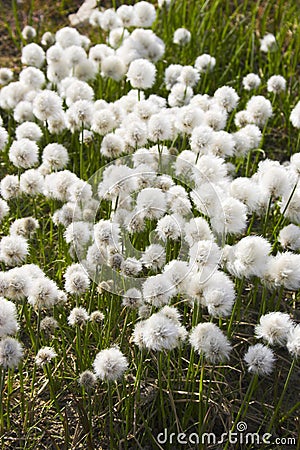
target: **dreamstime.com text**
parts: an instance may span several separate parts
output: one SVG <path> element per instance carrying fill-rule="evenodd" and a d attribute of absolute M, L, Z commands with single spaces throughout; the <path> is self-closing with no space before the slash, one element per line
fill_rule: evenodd
<path fill-rule="evenodd" d="M 240 444 L 251 445 L 267 444 L 291 446 L 296 446 L 296 438 L 292 437 L 274 437 L 269 433 L 264 433 L 260 434 L 256 432 L 247 432 L 247 423 L 242 421 L 237 423 L 235 430 L 223 433 L 219 436 L 212 432 L 199 434 L 194 432 L 189 434 L 181 432 L 182 433 L 169 433 L 166 428 L 157 435 L 157 442 L 161 445 L 165 444 L 198 445 L 200 444 L 207 445 L 226 444 L 227 442 L 230 444 Z"/>

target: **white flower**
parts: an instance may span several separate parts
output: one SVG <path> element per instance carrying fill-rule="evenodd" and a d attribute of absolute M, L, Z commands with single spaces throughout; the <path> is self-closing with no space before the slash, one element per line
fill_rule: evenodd
<path fill-rule="evenodd" d="M 126 291 L 122 296 L 123 297 L 122 301 L 122 305 L 126 307 L 134 309 L 138 308 L 143 304 L 141 291 L 135 288 L 131 288 Z"/>
<path fill-rule="evenodd" d="M 9 158 L 12 163 L 18 168 L 29 168 L 37 164 L 38 160 L 39 149 L 36 143 L 26 138 L 21 139 L 13 142 L 9 150 Z"/>
<path fill-rule="evenodd" d="M 214 69 L 216 63 L 216 59 L 212 56 L 208 54 L 202 54 L 196 58 L 194 66 L 200 73 L 203 73 L 211 71 Z"/>
<path fill-rule="evenodd" d="M 23 83 L 19 81 L 15 82 L 11 82 L 6 86 L 2 87 L 0 94 L 0 107 L 6 110 L 14 109 L 17 105 L 17 104 L 25 99 L 25 96 L 28 92 L 30 88 Z"/>
<path fill-rule="evenodd" d="M 283 253 L 277 253 L 276 257 L 269 258 L 269 262 L 267 264 L 265 276 L 267 281 L 268 281 L 276 287 L 283 286 L 287 289 L 292 290 L 298 290 L 300 287 L 300 255 L 289 252 L 285 252 Z"/>
<path fill-rule="evenodd" d="M 164 241 L 168 239 L 177 240 L 181 237 L 183 228 L 184 222 L 183 218 L 177 214 L 173 214 L 169 215 L 166 215 L 160 219 L 159 219 L 155 230 L 160 238 Z"/>
<path fill-rule="evenodd" d="M 132 257 L 125 259 L 121 264 L 121 270 L 123 274 L 129 277 L 132 276 L 137 276 L 142 270 L 142 264 L 140 261 L 133 257 Z"/>
<path fill-rule="evenodd" d="M 122 21 L 113 9 L 106 9 L 99 17 L 100 25 L 102 29 L 106 31 L 114 29 L 119 27 L 122 25 Z"/>
<path fill-rule="evenodd" d="M 17 321 L 17 312 L 15 304 L 8 300 L 0 296 L 0 339 L 4 336 L 16 334 L 19 328 Z"/>
<path fill-rule="evenodd" d="M 64 52 L 64 57 L 68 65 L 73 68 L 75 66 L 79 64 L 87 58 L 86 52 L 83 48 L 76 45 L 70 45 Z"/>
<path fill-rule="evenodd" d="M 100 249 L 103 246 L 108 246 L 113 248 L 118 249 L 119 245 L 120 237 L 120 229 L 119 225 L 108 220 L 101 219 L 94 227 L 94 236 L 95 242 Z"/>
<path fill-rule="evenodd" d="M 171 91 L 168 97 L 168 103 L 170 107 L 181 107 L 189 104 L 191 99 L 193 95 L 193 91 L 191 87 L 185 85 L 185 84 L 177 82 L 171 89 Z"/>
<path fill-rule="evenodd" d="M 49 165 L 52 170 L 58 170 L 63 168 L 67 165 L 69 158 L 67 149 L 62 145 L 57 143 L 51 143 L 53 144 L 49 144 L 44 148 L 43 152 L 42 157 L 43 162 Z"/>
<path fill-rule="evenodd" d="M 19 183 L 18 176 L 14 175 L 7 175 L 1 180 L 0 184 L 0 188 L 2 197 L 6 200 L 17 197 L 19 195 L 20 187 Z"/>
<path fill-rule="evenodd" d="M 287 191 L 285 196 L 283 196 L 280 210 L 283 215 L 283 211 L 284 212 L 284 216 L 288 218 L 292 221 L 299 225 L 300 221 L 300 188 L 298 185 L 297 187 L 293 194 L 292 198 L 290 198 L 290 191 Z"/>
<path fill-rule="evenodd" d="M 230 316 L 235 297 L 235 293 L 234 284 L 231 280 L 225 273 L 219 271 L 215 271 L 205 284 L 203 292 L 203 304 L 208 308 L 208 313 L 214 317 L 219 317 Z"/>
<path fill-rule="evenodd" d="M 54 118 L 59 115 L 62 110 L 62 100 L 56 92 L 49 90 L 45 89 L 37 94 L 33 102 L 33 113 L 39 120 L 44 121 L 51 119 L 49 118 Z"/>
<path fill-rule="evenodd" d="M 124 5 L 119 6 L 116 12 L 121 19 L 124 27 L 129 27 L 134 25 L 135 23 L 135 11 L 132 5 L 128 5 L 124 4 Z"/>
<path fill-rule="evenodd" d="M 93 113 L 93 103 L 87 100 L 78 100 L 73 102 L 67 111 L 66 114 L 67 123 L 68 127 L 71 131 L 80 130 L 84 127 L 90 127 L 92 121 Z"/>
<path fill-rule="evenodd" d="M 209 225 L 205 219 L 200 217 L 195 217 L 197 218 L 192 218 L 189 222 L 185 224 L 184 231 L 185 229 L 185 234 L 184 238 L 190 247 L 191 247 L 199 241 L 208 240 L 213 241 L 213 235 L 210 229 Z"/>
<path fill-rule="evenodd" d="M 259 95 L 260 96 L 253 96 L 248 102 L 246 107 L 246 111 L 250 114 L 252 122 L 258 126 L 263 127 L 272 115 L 272 106 L 270 101 L 263 96 Z"/>
<path fill-rule="evenodd" d="M 279 234 L 278 241 L 279 241 L 283 248 L 288 248 L 292 250 L 296 251 L 300 249 L 300 227 L 296 225 L 292 224 L 289 225 L 281 229 Z"/>
<path fill-rule="evenodd" d="M 61 201 L 67 201 L 69 197 L 69 191 L 71 184 L 78 180 L 74 173 L 67 170 L 62 170 L 64 171 L 56 172 L 52 173 L 46 176 L 44 180 L 44 195 L 48 198 L 54 198 Z"/>
<path fill-rule="evenodd" d="M 260 41 L 260 50 L 265 53 L 267 53 L 273 51 L 277 49 L 276 39 L 274 35 L 270 33 L 267 33 Z"/>
<path fill-rule="evenodd" d="M 19 79 L 22 82 L 30 88 L 34 90 L 38 90 L 42 88 L 42 87 L 45 82 L 45 77 L 42 71 L 41 70 L 34 67 L 27 67 L 20 72 Z"/>
<path fill-rule="evenodd" d="M 253 179 L 245 177 L 238 177 L 231 182 L 230 187 L 230 192 L 231 196 L 237 199 L 246 205 L 250 212 L 254 211 L 258 208 L 259 200 L 257 193 L 258 187 L 257 183 Z"/>
<path fill-rule="evenodd" d="M 261 315 L 259 324 L 255 328 L 255 335 L 258 339 L 261 338 L 269 344 L 283 346 L 287 343 L 288 337 L 294 326 L 293 322 L 288 314 L 279 312 L 272 312 L 262 316 Z"/>
<path fill-rule="evenodd" d="M 111 78 L 117 81 L 119 81 L 125 76 L 126 72 L 126 66 L 121 58 L 117 56 L 112 55 L 107 57 L 102 60 L 101 71 L 102 76 Z"/>
<path fill-rule="evenodd" d="M 261 344 L 257 344 L 249 347 L 247 352 L 244 357 L 245 362 L 248 366 L 248 371 L 258 375 L 269 375 L 273 370 L 275 359 L 274 352 L 269 348 Z"/>
<path fill-rule="evenodd" d="M 247 210 L 246 206 L 241 202 L 232 197 L 228 197 L 221 201 L 221 212 L 215 214 L 211 219 L 211 225 L 214 230 L 218 233 L 241 233 L 245 229 L 247 224 L 246 222 L 247 218 L 246 214 Z"/>
<path fill-rule="evenodd" d="M 39 228 L 39 224 L 37 220 L 32 217 L 24 217 L 20 219 L 16 219 L 11 225 L 10 228 L 10 235 L 17 235 L 30 238 L 34 232 Z"/>
<path fill-rule="evenodd" d="M 43 366 L 46 364 L 50 363 L 54 357 L 55 358 L 57 355 L 57 354 L 53 347 L 45 346 L 46 347 L 42 347 L 38 352 L 35 358 L 35 363 L 39 366 Z"/>
<path fill-rule="evenodd" d="M 290 116 L 290 120 L 292 124 L 295 128 L 300 128 L 300 101 L 299 101 L 292 110 Z"/>
<path fill-rule="evenodd" d="M 21 344 L 15 339 L 10 337 L 6 337 L 0 341 L 0 366 L 3 366 L 3 368 L 13 368 L 17 367 L 21 360 L 23 356 L 23 348 Z"/>
<path fill-rule="evenodd" d="M 191 247 L 189 251 L 190 260 L 190 264 L 196 264 L 199 269 L 204 267 L 214 269 L 217 267 L 219 262 L 221 258 L 221 250 L 216 243 L 211 240 L 200 240 Z"/>
<path fill-rule="evenodd" d="M 210 154 L 208 155 L 204 155 L 200 156 L 196 165 L 193 170 L 193 178 L 197 187 L 201 187 L 202 183 L 219 183 L 225 178 L 227 174 L 227 170 L 224 159 Z"/>
<path fill-rule="evenodd" d="M 221 202 L 224 198 L 224 191 L 217 185 L 213 183 L 202 183 L 201 186 L 191 192 L 190 196 L 197 210 L 201 212 L 205 215 L 212 217 L 214 215 L 219 215 L 219 220 L 225 220 L 224 213 L 221 206 Z"/>
<path fill-rule="evenodd" d="M 290 335 L 289 333 L 287 344 L 287 348 L 290 353 L 293 357 L 298 358 L 300 355 L 300 326 L 299 324 L 290 330 Z"/>
<path fill-rule="evenodd" d="M 158 244 L 151 244 L 150 246 L 146 247 L 146 248 L 141 258 L 141 262 L 145 267 L 150 269 L 155 270 L 162 268 L 165 263 L 166 255 L 165 248 Z"/>
<path fill-rule="evenodd" d="M 0 126 L 0 151 L 4 150 L 5 147 L 8 141 L 8 133 L 4 127 Z"/>
<path fill-rule="evenodd" d="M 67 268 L 65 275 L 64 273 L 65 283 L 65 290 L 71 294 L 78 295 L 84 294 L 88 289 L 90 285 L 90 280 L 86 272 L 83 267 L 79 264 L 73 264 Z"/>
<path fill-rule="evenodd" d="M 121 137 L 113 133 L 109 133 L 103 138 L 100 149 L 101 154 L 109 158 L 115 158 L 119 156 L 124 152 L 125 148 L 124 142 Z"/>
<path fill-rule="evenodd" d="M 5 295 L 8 298 L 15 301 L 24 300 L 24 299 L 28 292 L 28 288 L 30 285 L 31 279 L 28 275 L 28 273 L 25 268 L 25 271 L 23 265 L 21 268 L 16 268 L 12 269 L 5 273 L 5 277 L 1 276 L 1 294 Z"/>
<path fill-rule="evenodd" d="M 151 304 L 154 306 L 159 307 L 164 305 L 168 303 L 175 294 L 175 288 L 173 284 L 168 277 L 164 274 L 161 274 L 147 278 L 142 287 L 143 293 L 143 297 L 146 302 Z"/>
<path fill-rule="evenodd" d="M 179 29 L 175 30 L 173 37 L 173 43 L 176 44 L 183 46 L 189 43 L 191 39 L 191 34 L 188 29 L 182 28 L 177 28 Z"/>
<path fill-rule="evenodd" d="M 155 81 L 156 69 L 153 63 L 145 59 L 137 59 L 132 61 L 129 67 L 127 74 L 127 78 L 133 88 L 142 89 L 147 89 L 152 87 Z"/>
<path fill-rule="evenodd" d="M 111 30 L 109 34 L 108 41 L 109 45 L 115 49 L 117 49 L 122 43 L 124 39 L 128 38 L 129 34 L 130 35 L 127 29 L 122 27 L 118 27 Z"/>
<path fill-rule="evenodd" d="M 133 9 L 134 18 L 135 18 L 134 22 L 135 26 L 144 28 L 151 27 L 156 17 L 156 12 L 154 6 L 150 3 L 146 1 L 142 1 L 135 3 Z"/>
<path fill-rule="evenodd" d="M 199 126 L 198 126 L 193 129 L 190 141 L 191 149 L 195 154 L 203 154 L 207 153 L 210 146 L 213 140 L 213 129 L 210 127 L 205 125 L 201 125 Z"/>
<path fill-rule="evenodd" d="M 170 64 L 165 70 L 165 75 L 164 79 L 165 79 L 166 88 L 169 90 L 177 83 L 181 73 L 182 67 L 181 65 L 177 64 Z"/>
<path fill-rule="evenodd" d="M 156 351 L 171 350 L 175 348 L 179 345 L 180 341 L 185 339 L 187 332 L 180 324 L 179 320 L 169 317 L 167 311 L 162 310 L 157 313 L 150 316 L 147 320 L 137 323 L 134 331 L 133 338 L 134 342 L 141 347 L 145 347 L 148 349 Z"/>
<path fill-rule="evenodd" d="M 174 125 L 181 133 L 190 135 L 194 128 L 202 124 L 205 120 L 205 116 L 202 110 L 192 105 L 188 105 L 182 107 L 178 112 L 178 117 L 176 114 Z"/>
<path fill-rule="evenodd" d="M 234 143 L 232 136 L 224 131 L 219 132 L 225 128 L 228 114 L 226 110 L 217 105 L 211 107 L 208 111 L 205 112 L 204 119 L 204 124 L 210 127 L 215 131 L 220 133 L 214 133 L 213 138 L 213 142 L 210 151 L 215 154 L 222 154 L 218 148 L 214 151 L 216 144 L 220 146 L 226 146 L 226 142 L 229 138 L 232 142 L 232 147 Z M 233 149 L 231 148 L 228 154 L 232 153 Z M 223 138 L 227 140 L 222 144 Z M 220 139 L 221 135 L 223 137 Z"/>
<path fill-rule="evenodd" d="M 162 141 L 170 139 L 171 137 L 172 130 L 170 122 L 166 116 L 162 113 L 158 114 L 153 114 L 149 120 L 148 123 L 148 135 L 150 140 L 154 142 Z"/>
<path fill-rule="evenodd" d="M 4 85 L 9 83 L 13 78 L 13 71 L 8 68 L 0 68 L 0 84 Z"/>
<path fill-rule="evenodd" d="M 64 49 L 72 45 L 76 45 L 79 46 L 81 42 L 81 38 L 80 34 L 77 30 L 77 29 L 69 27 L 65 27 L 60 29 L 56 32 L 55 38 L 57 43 Z"/>
<path fill-rule="evenodd" d="M 53 45 L 55 41 L 55 37 L 50 31 L 46 31 L 42 36 L 41 40 L 41 44 L 44 46 L 48 46 Z"/>
<path fill-rule="evenodd" d="M 194 327 L 190 334 L 189 341 L 192 346 L 199 354 L 203 354 L 206 359 L 210 362 L 214 364 L 219 363 L 225 360 L 229 360 L 229 354 L 232 348 L 227 338 L 219 328 L 215 324 L 211 323 L 201 323 Z"/>
<path fill-rule="evenodd" d="M 145 188 L 139 192 L 136 202 L 137 212 L 143 212 L 145 216 L 151 219 L 157 219 L 164 215 L 166 211 L 166 197 L 164 193 L 160 189 L 156 188 Z"/>
<path fill-rule="evenodd" d="M 214 94 L 214 98 L 218 104 L 222 107 L 228 112 L 230 112 L 236 108 L 239 100 L 239 97 L 235 90 L 231 87 L 227 86 L 221 86 L 223 87 L 217 89 Z"/>
<path fill-rule="evenodd" d="M 116 126 L 116 122 L 114 116 L 109 108 L 104 108 L 106 109 L 102 109 L 96 110 L 93 116 L 91 130 L 101 135 L 104 135 L 108 133 L 113 130 Z"/>
<path fill-rule="evenodd" d="M 178 82 L 184 84 L 185 86 L 189 86 L 192 88 L 197 84 L 200 78 L 199 72 L 194 68 L 191 66 L 183 66 L 181 70 L 179 78 L 178 77 Z"/>
<path fill-rule="evenodd" d="M 164 267 L 163 272 L 170 280 L 176 290 L 177 293 L 186 293 L 186 284 L 188 281 L 188 277 L 192 270 L 192 268 L 187 262 L 178 260 L 172 260 Z"/>
<path fill-rule="evenodd" d="M 261 80 L 259 76 L 258 75 L 253 73 L 250 73 L 244 77 L 242 81 L 244 88 L 245 89 L 249 91 L 256 88 L 261 84 Z"/>
<path fill-rule="evenodd" d="M 239 241 L 232 249 L 234 253 L 233 261 L 228 266 L 228 270 L 236 276 L 240 277 L 244 276 L 248 278 L 252 276 L 262 277 L 264 275 L 269 255 L 271 251 L 271 245 L 265 238 L 258 236 L 246 236 Z"/>
<path fill-rule="evenodd" d="M 286 90 L 286 82 L 285 78 L 280 75 L 274 75 L 270 77 L 267 82 L 267 88 L 268 92 L 272 92 L 276 94 L 283 92 Z"/>
<path fill-rule="evenodd" d="M 43 135 L 41 129 L 36 123 L 28 121 L 26 121 L 19 125 L 16 129 L 16 134 L 17 140 L 21 140 L 21 139 L 25 138 L 29 139 L 33 141 L 38 141 Z"/>
<path fill-rule="evenodd" d="M 88 106 L 92 106 L 90 102 L 92 102 L 94 97 L 94 92 L 92 88 L 88 83 L 73 78 L 69 79 L 67 78 L 61 82 L 61 86 L 62 90 L 65 89 L 65 91 L 63 94 L 66 98 L 66 105 L 70 106 L 80 100 L 84 100 L 89 103 L 78 103 L 78 106 L 75 108 L 75 113 L 77 108 L 77 111 L 79 106 L 81 110 L 83 106 L 85 110 Z M 78 115 L 79 110 L 76 114 Z"/>
<path fill-rule="evenodd" d="M 4 218 L 5 217 L 6 217 L 9 211 L 9 207 L 6 201 L 0 198 L 0 224 Z"/>
<path fill-rule="evenodd" d="M 42 193 L 43 190 L 44 180 L 43 176 L 40 174 L 38 170 L 34 169 L 30 169 L 21 174 L 20 179 L 20 186 L 21 192 L 22 192 L 28 195 L 34 196 Z"/>
<path fill-rule="evenodd" d="M 49 309 L 60 302 L 60 292 L 56 283 L 47 277 L 44 276 L 34 280 L 33 279 L 28 288 L 29 293 L 28 298 L 28 302 L 34 307 L 38 309 Z"/>
<path fill-rule="evenodd" d="M 128 367 L 128 362 L 126 358 L 122 353 L 117 347 L 112 347 L 101 351 L 97 354 L 93 364 L 94 369 L 96 376 L 102 380 L 114 381 L 122 377 L 122 376 Z"/>
<path fill-rule="evenodd" d="M 12 236 L 8 235 L 3 237 L 0 243 L 0 260 L 4 262 L 8 266 L 14 266 L 22 264 L 26 258 L 29 252 L 28 249 L 28 245 L 27 241 L 23 237 L 14 235 Z"/>
<path fill-rule="evenodd" d="M 45 53 L 43 49 L 38 45 L 34 43 L 31 43 L 23 47 L 21 60 L 22 64 L 25 64 L 29 66 L 33 66 L 39 68 L 42 66 L 45 60 Z"/>
<path fill-rule="evenodd" d="M 73 308 L 68 317 L 68 324 L 72 326 L 79 325 L 84 325 L 89 319 L 89 314 L 88 314 L 86 309 L 82 307 L 77 307 Z"/>

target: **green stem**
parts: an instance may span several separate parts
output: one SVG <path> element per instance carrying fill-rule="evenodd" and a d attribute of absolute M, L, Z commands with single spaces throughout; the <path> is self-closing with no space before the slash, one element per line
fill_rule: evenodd
<path fill-rule="evenodd" d="M 292 373 L 296 362 L 296 358 L 295 357 L 292 361 L 282 392 L 280 397 L 278 401 L 274 412 L 268 428 L 268 432 L 270 433 L 276 420 L 281 406 L 286 392 L 287 388 L 289 384 Z"/>
<path fill-rule="evenodd" d="M 249 385 L 243 401 L 241 406 L 240 407 L 234 422 L 230 430 L 229 434 L 234 432 L 236 426 L 240 419 L 241 419 L 246 415 L 249 405 L 250 400 L 257 386 L 258 380 L 258 375 L 254 374 Z M 223 450 L 227 450 L 229 445 L 229 441 L 228 440 Z"/>

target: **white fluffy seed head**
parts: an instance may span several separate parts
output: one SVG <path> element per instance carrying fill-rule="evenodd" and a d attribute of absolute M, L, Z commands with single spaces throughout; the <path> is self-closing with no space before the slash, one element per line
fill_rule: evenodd
<path fill-rule="evenodd" d="M 258 339 L 261 338 L 266 342 L 271 345 L 277 345 L 282 346 L 286 345 L 288 338 L 290 333 L 294 327 L 294 323 L 293 322 L 288 314 L 275 311 L 262 316 L 260 318 L 259 324 L 255 328 L 255 335 Z"/>
<path fill-rule="evenodd" d="M 280 75 L 274 75 L 270 77 L 267 82 L 267 88 L 268 92 L 271 92 L 275 94 L 278 94 L 285 91 L 286 89 L 286 82 L 285 78 Z"/>
<path fill-rule="evenodd" d="M 219 363 L 225 360 L 229 360 L 229 355 L 232 348 L 226 336 L 222 332 L 215 324 L 211 323 L 200 323 L 194 328 L 190 334 L 189 341 L 192 346 L 199 354 L 203 354 L 206 359 L 213 364 Z"/>
<path fill-rule="evenodd" d="M 191 39 L 191 35 L 190 31 L 184 28 L 177 28 L 179 29 L 175 30 L 173 37 L 173 43 L 178 45 L 183 46 L 189 43 Z"/>
<path fill-rule="evenodd" d="M 299 101 L 292 110 L 290 116 L 290 120 L 292 124 L 295 128 L 300 128 L 300 101 Z"/>
<path fill-rule="evenodd" d="M 289 335 L 288 338 L 287 344 L 287 348 L 290 354 L 295 358 L 299 358 L 300 354 L 300 325 L 298 324 L 291 330 Z"/>
<path fill-rule="evenodd" d="M 128 368 L 128 362 L 126 358 L 122 353 L 117 347 L 112 347 L 101 351 L 97 354 L 95 359 L 93 363 L 93 366 L 96 377 L 102 379 L 100 380 L 114 381 L 122 377 L 124 373 Z"/>
<path fill-rule="evenodd" d="M 137 59 L 132 61 L 129 67 L 127 74 L 127 78 L 133 88 L 142 89 L 147 89 L 152 87 L 155 81 L 156 71 L 154 64 L 149 61 L 145 59 Z"/>
<path fill-rule="evenodd" d="M 25 260 L 29 252 L 28 248 L 28 244 L 25 238 L 18 236 L 14 235 L 12 236 L 8 235 L 3 237 L 0 243 L 0 260 L 4 262 L 5 265 L 13 267 L 22 264 Z"/>
<path fill-rule="evenodd" d="M 66 148 L 62 145 L 57 143 L 51 143 L 46 146 L 43 151 L 42 157 L 43 163 L 49 165 L 50 169 L 53 170 L 59 170 L 65 168 L 69 160 L 68 152 Z"/>
<path fill-rule="evenodd" d="M 250 346 L 244 357 L 245 362 L 248 366 L 248 371 L 258 375 L 269 375 L 273 370 L 275 358 L 273 351 L 269 348 L 261 344 L 255 344 L 257 345 Z"/>
<path fill-rule="evenodd" d="M 212 56 L 208 54 L 202 54 L 196 58 L 194 66 L 200 73 L 204 73 L 212 71 L 214 68 L 216 63 L 216 59 Z"/>
<path fill-rule="evenodd" d="M 36 365 L 40 366 L 44 366 L 46 364 L 50 363 L 57 355 L 57 354 L 53 347 L 45 346 L 46 347 L 42 347 L 38 352 L 35 358 L 35 361 Z"/>
<path fill-rule="evenodd" d="M 160 307 L 168 303 L 175 294 L 175 288 L 173 284 L 168 277 L 164 274 L 160 274 L 153 276 L 149 277 L 143 284 L 142 291 L 143 289 L 143 295 L 144 301 L 156 307 Z"/>
<path fill-rule="evenodd" d="M 21 344 L 15 339 L 10 337 L 6 337 L 0 341 L 0 364 L 4 369 L 11 368 L 16 368 L 19 364 L 23 356 L 23 348 Z"/>
<path fill-rule="evenodd" d="M 300 250 L 300 227 L 296 225 L 292 224 L 286 226 L 280 230 L 278 240 L 284 249 L 290 249 L 296 251 Z"/>
<path fill-rule="evenodd" d="M 243 79 L 242 82 L 244 89 L 250 91 L 250 90 L 258 88 L 261 83 L 261 79 L 260 78 L 257 74 L 252 73 L 248 73 Z"/>
<path fill-rule="evenodd" d="M 14 303 L 0 296 L 0 338 L 3 338 L 4 336 L 16 334 L 19 328 L 17 320 L 17 312 L 16 307 Z"/>
<path fill-rule="evenodd" d="M 36 143 L 26 138 L 21 139 L 13 142 L 9 150 L 9 160 L 13 163 L 15 167 L 25 169 L 30 168 L 37 164 L 38 162 L 39 149 Z"/>
<path fill-rule="evenodd" d="M 271 52 L 276 50 L 277 49 L 277 45 L 275 36 L 273 34 L 269 33 L 268 33 L 261 39 L 260 40 L 260 50 L 265 53 Z"/>

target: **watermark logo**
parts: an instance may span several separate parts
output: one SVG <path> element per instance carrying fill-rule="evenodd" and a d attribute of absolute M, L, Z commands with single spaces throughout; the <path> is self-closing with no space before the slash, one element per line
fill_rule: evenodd
<path fill-rule="evenodd" d="M 166 428 L 156 436 L 158 444 L 162 445 L 166 444 L 195 445 L 229 445 L 263 445 L 283 445 L 292 447 L 296 445 L 296 438 L 291 437 L 273 438 L 272 434 L 268 433 L 249 432 L 247 422 L 241 421 L 236 424 L 235 429 L 223 433 L 219 436 L 212 432 L 203 433 L 200 435 L 194 432 L 188 434 L 183 432 L 179 433 L 169 433 Z"/>

